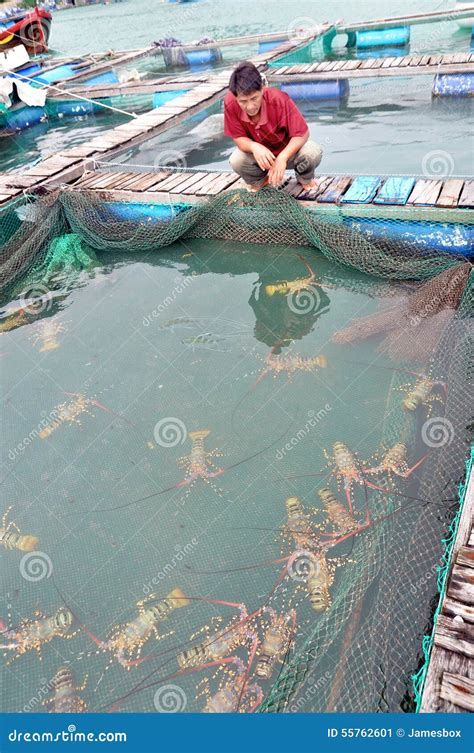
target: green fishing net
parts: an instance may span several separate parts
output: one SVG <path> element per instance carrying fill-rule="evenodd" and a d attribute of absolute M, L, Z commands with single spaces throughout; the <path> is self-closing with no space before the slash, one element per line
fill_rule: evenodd
<path fill-rule="evenodd" d="M 81 588 L 60 590 L 82 633 L 60 650 L 81 678 L 82 665 L 103 660 L 104 645 L 89 646 L 86 630 L 92 623 L 103 637 L 107 632 L 110 612 L 119 611 L 123 625 L 135 615 L 130 591 L 117 593 L 118 580 L 140 592 L 143 561 L 160 570 L 147 592 L 160 592 L 163 561 L 183 591 L 212 603 L 216 573 L 220 573 L 235 609 L 248 597 L 256 614 L 220 664 L 216 653 L 208 682 L 212 692 L 222 682 L 213 707 L 234 703 L 232 710 L 268 712 L 414 710 L 416 701 L 411 678 L 423 663 L 422 643 L 436 608 L 436 580 L 445 538 L 459 503 L 457 491 L 471 443 L 473 272 L 465 255 L 447 253 L 423 234 L 403 233 L 402 219 L 364 216 L 349 222 L 344 210 L 309 210 L 282 192 L 267 189 L 256 195 L 233 190 L 200 205 L 166 206 L 165 219 L 157 220 L 152 211 L 141 220 L 87 191 L 63 190 L 26 204 L 20 214 L 10 207 L 0 218 L 0 278 L 5 290 L 3 332 L 14 332 L 34 319 L 28 301 L 12 313 L 7 307 L 27 290 L 52 291 L 56 305 L 76 284 L 101 264 L 111 272 L 96 279 L 109 291 L 101 300 L 91 297 L 82 313 L 88 322 L 87 369 L 101 356 L 97 375 L 107 369 L 109 336 L 124 340 L 114 378 L 134 407 L 124 422 L 117 405 L 111 419 L 106 398 L 66 397 L 34 440 L 43 453 L 51 436 L 53 450 L 78 460 L 48 496 L 48 505 L 60 516 L 69 497 L 102 516 L 78 523 L 77 532 L 107 551 L 99 579 L 81 540 L 71 539 L 69 555 L 80 577 Z M 206 412 L 219 411 L 227 428 L 251 425 L 249 431 L 234 431 L 223 460 L 211 461 L 230 470 L 251 452 L 261 453 L 267 424 L 272 426 L 272 440 L 291 461 L 292 482 L 276 466 L 246 466 L 230 496 L 214 484 L 218 475 L 186 498 L 185 518 L 177 517 L 166 496 L 153 497 L 157 487 L 166 491 L 167 481 L 155 478 L 154 455 L 140 466 L 141 427 L 166 384 L 147 385 L 143 380 L 160 362 L 151 324 L 160 320 L 160 337 L 184 327 L 178 343 L 170 339 L 169 370 L 185 344 L 187 361 L 171 373 L 182 409 L 192 416 L 194 462 L 199 463 L 200 449 L 214 447 L 195 399 L 194 369 L 205 363 L 199 384 Z M 89 710 L 152 710 L 156 692 L 170 684 L 185 693 L 189 710 L 203 710 L 193 674 L 179 676 L 176 658 L 180 651 L 205 650 L 212 628 L 201 634 L 192 619 L 203 603 L 178 610 L 172 647 L 143 648 L 147 660 L 126 670 L 116 662 L 94 678 L 94 693 L 89 696 Z M 326 519 L 316 510 L 311 536 L 309 518 L 318 492 L 328 486 L 345 503 L 344 484 L 336 491 L 333 462 L 323 471 L 322 450 L 359 436 L 364 446 L 354 463 L 351 490 L 357 500 L 360 530 L 349 531 L 330 555 L 329 600 L 324 609 L 312 609 L 307 595 L 314 536 L 324 535 Z M 190 300 L 212 318 L 252 270 L 259 277 L 248 303 L 256 319 L 253 338 L 267 349 L 266 359 L 249 383 L 250 357 L 235 344 L 248 334 L 245 325 L 228 321 L 218 337 L 204 319 L 197 330 L 187 315 Z M 308 401 L 323 396 L 334 403 L 334 421 L 308 414 L 294 426 L 289 422 L 298 397 L 297 377 L 326 367 L 321 354 L 290 355 L 289 345 L 323 329 L 319 346 L 338 365 L 333 380 L 313 381 Z M 122 534 L 120 518 L 138 498 L 149 496 L 160 525 L 140 547 L 127 546 L 120 571 L 113 560 Z M 140 329 L 108 321 L 106 302 L 117 296 L 134 319 L 156 260 L 162 264 L 155 293 L 157 304 Z M 24 707 L 35 688 L 20 667 L 37 667 L 30 653 L 11 663 L 11 708 Z M 113 422 L 100 431 L 100 453 L 83 440 L 73 411 L 87 417 L 101 410 Z M 287 629 L 268 679 L 264 677 L 265 633 L 283 615 L 281 630 Z M 134 261 L 135 277 L 115 295 L 111 257 Z M 403 460 L 391 470 L 379 467 L 388 450 L 401 443 L 418 471 L 407 477 Z M 219 537 L 204 535 L 209 493 L 217 503 L 211 515 L 226 520 Z M 304 554 L 300 572 L 293 557 L 293 579 L 281 574 L 281 558 L 290 551 L 295 534 L 299 542 L 294 553 Z M 304 489 L 304 510 L 290 527 L 284 499 L 298 495 Z M 49 318 L 38 334 L 41 348 L 60 358 Z M 315 468 L 284 442 L 302 446 L 309 431 L 314 442 Z M 280 569 L 269 580 L 257 566 L 259 561 L 280 561 Z M 245 548 L 258 527 L 268 535 L 258 550 Z M 375 382 L 366 381 L 362 354 L 378 369 Z M 54 575 L 63 584 L 68 564 L 57 554 Z M 179 285 L 178 310 L 163 321 L 160 306 L 171 306 Z M 278 402 L 286 407 L 285 424 L 270 423 Z M 277 379 L 284 368 L 295 381 L 284 392 Z M 455 229 L 469 239 L 472 228 L 468 215 Z M 344 291 L 344 301 L 331 309 L 330 299 L 337 287 Z M 369 465 L 376 489 L 359 481 Z M 86 470 L 98 453 L 101 461 L 92 480 Z M 293 309 L 304 304 L 305 296 L 313 304 L 303 317 Z M 226 387 L 229 375 L 239 375 L 238 391 Z M 357 387 L 341 388 L 355 371 L 359 376 Z M 78 429 L 53 442 L 66 423 Z M 251 677 L 242 671 L 256 649 Z M 244 690 L 232 700 L 228 680 Z M 219 382 L 209 406 L 211 375 Z M 46 455 L 37 457 L 35 468 L 41 476 Z M 241 593 L 241 571 L 247 572 L 247 592 Z M 325 589 L 315 587 L 311 597 L 317 603 Z M 377 460 L 369 457 L 373 445 L 381 447 Z M 266 594 L 265 610 L 258 612 L 258 599 Z M 244 508 L 228 504 L 243 497 Z M 436 221 L 450 223 L 448 211 Z M 177 410 L 170 401 L 160 411 Z M 254 267 L 246 266 L 251 247 Z M 216 605 L 209 621 L 221 615 Z M 31 375 L 32 390 L 42 392 Z M 270 371 L 276 380 L 261 379 Z M 179 283 L 171 282 L 179 268 Z M 86 345 L 77 339 L 77 352 Z"/>

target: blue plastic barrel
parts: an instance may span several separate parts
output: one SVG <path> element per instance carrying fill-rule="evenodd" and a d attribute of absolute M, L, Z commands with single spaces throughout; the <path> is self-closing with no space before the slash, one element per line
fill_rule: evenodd
<path fill-rule="evenodd" d="M 190 208 L 190 205 L 151 204 L 116 202 L 108 202 L 107 207 L 115 216 L 117 219 L 127 221 L 144 221 L 153 223 L 158 222 L 169 221 L 177 214 Z"/>
<path fill-rule="evenodd" d="M 153 107 L 156 108 L 161 106 L 190 91 L 190 89 L 178 89 L 180 90 L 175 90 L 156 92 L 153 95 Z"/>
<path fill-rule="evenodd" d="M 433 87 L 433 95 L 437 96 L 456 97 L 472 97 L 474 94 L 474 73 L 465 72 L 467 73 L 436 74 Z"/>
<path fill-rule="evenodd" d="M 81 82 L 82 85 L 84 82 L 88 84 L 111 83 L 120 83 L 117 75 L 112 69 L 111 71 L 107 71 L 101 74 L 88 78 Z"/>
<path fill-rule="evenodd" d="M 46 113 L 45 107 L 25 106 L 5 113 L 4 120 L 6 127 L 15 130 L 22 130 L 39 123 Z"/>
<path fill-rule="evenodd" d="M 190 51 L 185 53 L 185 57 L 191 69 L 199 68 L 208 65 L 212 64 L 218 60 L 218 56 L 213 48 L 204 48 L 201 50 Z"/>
<path fill-rule="evenodd" d="M 66 101 L 61 101 L 54 103 L 56 115 L 77 116 L 84 115 L 88 115 L 101 110 L 100 105 L 92 102 L 78 100 L 78 98 Z"/>
<path fill-rule="evenodd" d="M 283 38 L 277 40 L 260 42 L 258 44 L 258 54 L 262 54 L 270 51 L 282 44 L 286 40 Z"/>
<path fill-rule="evenodd" d="M 43 83 L 54 83 L 70 77 L 76 74 L 78 72 L 74 70 L 73 64 L 64 64 L 43 72 L 38 75 L 34 75 L 35 81 Z"/>
<path fill-rule="evenodd" d="M 287 84 L 282 84 L 281 90 L 287 93 L 292 99 L 319 100 L 337 99 L 349 96 L 349 83 L 348 79 L 337 79 L 335 80 L 329 79 L 325 80 L 298 82 Z"/>
<path fill-rule="evenodd" d="M 403 26 L 387 29 L 381 29 L 361 31 L 356 31 L 356 48 L 398 46 L 403 46 L 407 45 L 410 39 L 410 26 Z"/>
<path fill-rule="evenodd" d="M 420 251 L 432 249 L 449 253 L 458 253 L 470 258 L 474 253 L 474 226 L 450 223 L 411 221 L 400 221 L 394 222 L 377 219 L 378 220 L 345 217 L 342 222 L 371 239 L 406 241 L 413 244 Z"/>

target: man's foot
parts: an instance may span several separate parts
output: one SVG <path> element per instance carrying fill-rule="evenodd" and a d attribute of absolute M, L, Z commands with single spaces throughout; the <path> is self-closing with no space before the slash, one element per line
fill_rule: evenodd
<path fill-rule="evenodd" d="M 310 182 L 305 182 L 300 179 L 298 181 L 303 188 L 304 191 L 308 191 L 317 188 L 317 183 L 316 179 L 313 178 Z"/>
<path fill-rule="evenodd" d="M 261 182 L 254 184 L 249 184 L 251 183 L 246 184 L 246 187 L 249 192 L 255 193 L 265 186 L 268 185 L 268 178 L 265 178 L 263 182 Z"/>

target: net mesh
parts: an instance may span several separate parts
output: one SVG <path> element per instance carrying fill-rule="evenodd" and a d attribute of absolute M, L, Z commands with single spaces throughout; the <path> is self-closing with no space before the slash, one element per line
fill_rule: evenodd
<path fill-rule="evenodd" d="M 188 252 L 191 279 L 225 266 L 216 253 L 206 252 L 208 241 L 274 244 L 264 268 L 275 266 L 294 246 L 314 248 L 329 261 L 327 273 L 321 281 L 306 260 L 308 276 L 262 282 L 267 308 L 254 332 L 270 349 L 266 369 L 291 368 L 281 355 L 287 341 L 302 339 L 302 319 L 296 315 L 280 329 L 272 322 L 282 293 L 301 306 L 306 297 L 318 301 L 306 324 L 308 332 L 327 309 L 325 296 L 338 281 L 338 269 L 350 268 L 352 278 L 343 285 L 355 295 L 370 288 L 374 300 L 368 316 L 353 315 L 331 334 L 333 352 L 368 348 L 384 386 L 369 433 L 380 435 L 380 454 L 370 461 L 362 450 L 363 460 L 341 448 L 341 436 L 333 436 L 333 456 L 328 470 L 317 472 L 307 494 L 320 491 L 340 477 L 339 499 L 347 500 L 346 516 L 354 498 L 359 522 L 350 524 L 340 513 L 332 533 L 337 542 L 328 547 L 327 519 L 318 512 L 313 523 L 300 508 L 290 519 L 278 512 L 270 527 L 282 537 L 283 568 L 263 607 L 256 607 L 251 620 L 234 618 L 233 627 L 246 627 L 224 656 L 209 652 L 205 656 L 217 672 L 210 681 L 213 709 L 251 711 L 379 711 L 414 710 L 412 677 L 422 661 L 422 638 L 429 630 L 435 606 L 437 568 L 443 555 L 443 541 L 458 504 L 457 488 L 469 450 L 472 426 L 468 411 L 473 402 L 472 325 L 472 266 L 465 256 L 446 253 L 417 234 L 395 238 L 399 220 L 373 219 L 368 234 L 361 231 L 341 212 L 325 215 L 307 210 L 282 192 L 265 190 L 256 195 L 233 190 L 199 206 L 166 207 L 167 220 L 151 215 L 141 221 L 87 191 L 63 190 L 5 212 L 0 227 L 5 242 L 0 257 L 0 277 L 9 297 L 26 300 L 22 308 L 2 321 L 3 332 L 28 323 L 36 300 L 50 290 L 62 291 L 109 252 L 141 257 L 180 242 Z M 134 667 L 134 678 L 124 678 L 123 668 L 115 666 L 98 679 L 99 697 L 94 710 L 115 708 L 110 699 L 124 710 L 139 710 L 142 690 L 159 688 L 168 676 L 186 682 L 163 658 L 149 678 L 149 664 Z M 209 558 L 200 555 L 201 570 L 180 575 L 187 593 L 209 593 Z M 223 573 L 236 550 L 243 556 L 245 542 L 230 537 L 213 556 L 214 571 Z M 65 403 L 46 432 L 54 433 L 58 424 L 70 419 L 71 405 Z M 132 571 L 149 555 L 146 547 L 129 553 Z M 178 644 L 188 646 L 189 630 L 184 609 Z M 83 601 L 69 605 L 81 626 L 87 609 Z M 237 421 L 250 395 L 246 389 L 230 418 Z M 317 364 L 294 357 L 291 366 L 295 372 Z M 83 562 L 90 592 L 100 594 L 99 586 Z M 209 333 L 190 338 L 192 350 L 209 341 Z M 240 512 L 230 513 L 230 531 L 242 524 Z M 265 686 L 265 656 L 275 659 Z M 255 313 L 264 306 L 256 295 L 249 302 Z M 372 399 L 362 388 L 349 401 Z M 255 596 L 265 590 L 260 576 L 255 576 Z M 14 703 L 25 702 L 28 692 L 17 689 Z M 105 541 L 114 536 L 111 520 L 106 532 L 99 530 Z M 409 461 L 421 460 L 415 474 L 409 473 Z M 68 477 L 72 488 L 79 489 L 84 480 Z M 307 468 L 294 457 L 295 475 Z M 229 681 L 241 689 L 237 698 L 229 689 Z M 196 447 L 207 438 L 202 434 L 193 438 Z M 94 409 L 91 400 L 76 409 Z M 227 576 L 237 592 L 235 573 Z M 116 452 L 122 449 L 123 437 L 118 437 Z M 327 561 L 313 558 L 328 551 Z M 280 638 L 267 638 L 271 627 Z M 221 695 L 215 695 L 218 674 Z M 386 455 L 398 445 L 398 454 Z M 202 636 L 191 645 L 202 645 Z M 97 650 L 111 650 L 102 643 Z"/>

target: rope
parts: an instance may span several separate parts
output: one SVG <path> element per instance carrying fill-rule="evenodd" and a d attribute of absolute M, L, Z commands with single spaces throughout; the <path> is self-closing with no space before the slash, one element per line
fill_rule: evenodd
<path fill-rule="evenodd" d="M 50 84 L 42 84 L 31 77 L 11 72 L 10 74 L 13 78 L 17 78 L 36 84 L 35 88 L 48 89 L 53 89 L 61 93 L 63 93 L 73 98 L 93 104 L 136 119 L 138 115 L 107 104 L 74 93 L 61 87 Z"/>

